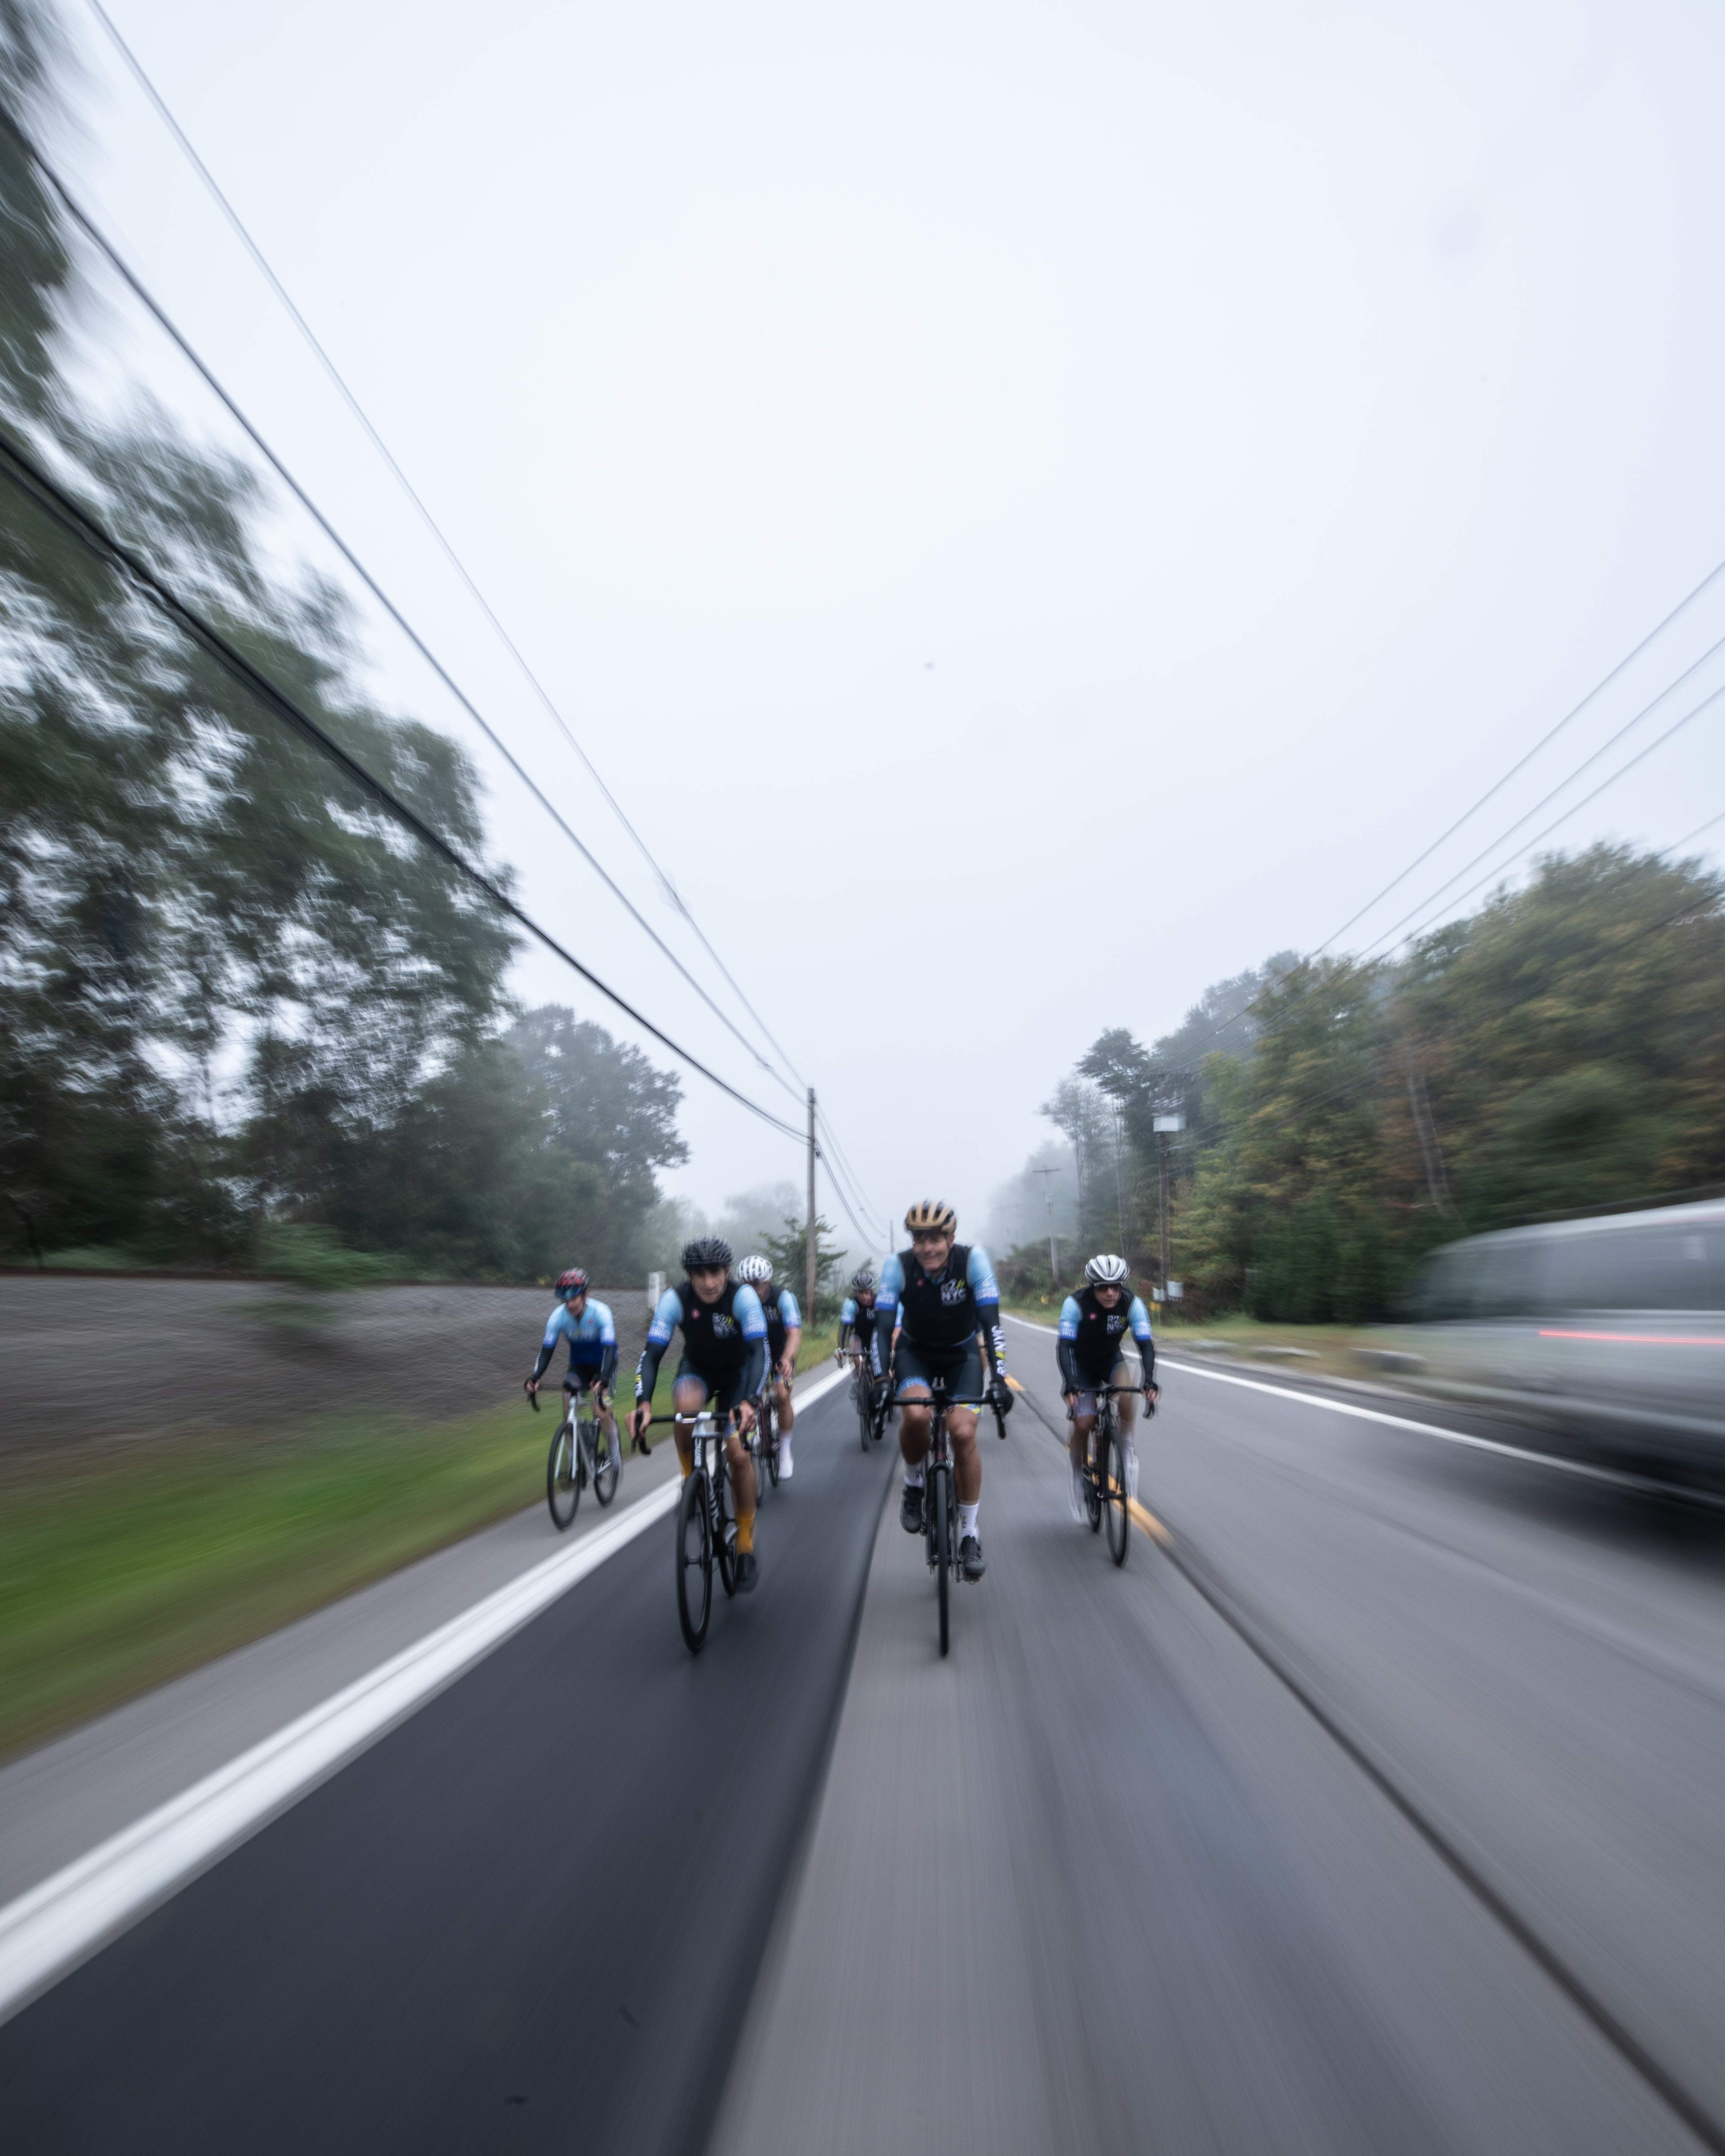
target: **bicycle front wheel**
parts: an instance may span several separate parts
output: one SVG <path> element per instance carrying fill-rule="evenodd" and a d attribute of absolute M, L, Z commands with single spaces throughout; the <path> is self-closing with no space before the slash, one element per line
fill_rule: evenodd
<path fill-rule="evenodd" d="M 775 1404 L 769 1404 L 764 1412 L 761 1431 L 761 1445 L 768 1481 L 775 1490 L 779 1481 L 778 1440 Z M 764 1495 L 767 1482 L 761 1482 L 760 1494 Z"/>
<path fill-rule="evenodd" d="M 676 1586 L 680 1625 L 690 1653 L 698 1654 L 706 1639 L 711 1608 L 713 1554 L 706 1478 L 704 1471 L 696 1470 L 683 1485 L 677 1515 Z"/>
<path fill-rule="evenodd" d="M 620 1464 L 614 1460 L 603 1431 L 595 1420 L 590 1430 L 590 1455 L 593 1462 L 592 1477 L 594 1493 L 601 1507 L 609 1506 L 615 1494 L 620 1475 Z"/>
<path fill-rule="evenodd" d="M 939 1650 L 942 1657 L 947 1656 L 949 1646 L 949 1604 L 951 1561 L 949 1485 L 951 1471 L 943 1465 L 937 1465 L 930 1473 L 926 1500 L 934 1506 L 936 1569 L 937 1587 Z"/>
<path fill-rule="evenodd" d="M 579 1503 L 580 1485 L 576 1452 L 575 1428 L 572 1420 L 567 1419 L 561 1424 L 552 1440 L 547 1466 L 547 1494 L 548 1507 L 553 1523 L 560 1532 L 566 1530 L 573 1520 Z"/>
<path fill-rule="evenodd" d="M 1118 1432 L 1111 1429 L 1107 1435 L 1106 1449 L 1101 1460 L 1101 1502 L 1106 1522 L 1108 1549 L 1116 1568 L 1124 1564 L 1129 1532 L 1129 1516 L 1124 1454 Z"/>
<path fill-rule="evenodd" d="M 1099 1491 L 1106 1454 L 1107 1434 L 1100 1422 L 1088 1441 L 1084 1471 L 1085 1503 L 1089 1526 L 1093 1534 L 1098 1531 L 1101 1523 L 1102 1508 Z"/>

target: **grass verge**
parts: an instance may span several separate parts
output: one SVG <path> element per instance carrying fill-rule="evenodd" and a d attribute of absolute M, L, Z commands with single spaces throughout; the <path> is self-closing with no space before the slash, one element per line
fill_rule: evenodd
<path fill-rule="evenodd" d="M 557 1399 L 549 1380 L 545 1412 L 534 1418 L 518 1398 L 484 1414 L 440 1424 L 375 1418 L 315 1424 L 265 1442 L 244 1434 L 90 1449 L 74 1458 L 31 1456 L 0 1474 L 0 1759 L 270 1632 L 538 1500 L 544 1465 Z M 808 1372 L 832 1355 L 836 1325 L 809 1332 L 798 1363 Z M 668 1412 L 674 1363 L 667 1356 L 655 1400 Z"/>

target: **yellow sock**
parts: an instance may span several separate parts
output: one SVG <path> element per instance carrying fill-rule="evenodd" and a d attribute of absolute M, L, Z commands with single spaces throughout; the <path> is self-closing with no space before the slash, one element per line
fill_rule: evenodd
<path fill-rule="evenodd" d="M 752 1512 L 746 1515 L 739 1514 L 737 1519 L 737 1546 L 739 1553 L 749 1553 L 752 1552 L 756 1514 Z"/>
<path fill-rule="evenodd" d="M 680 1463 L 681 1479 L 685 1483 L 693 1471 L 693 1459 L 684 1460 L 680 1457 Z"/>

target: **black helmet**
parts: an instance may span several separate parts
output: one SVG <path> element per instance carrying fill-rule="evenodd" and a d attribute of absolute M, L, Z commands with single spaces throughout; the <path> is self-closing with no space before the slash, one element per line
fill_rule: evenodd
<path fill-rule="evenodd" d="M 685 1245 L 681 1253 L 681 1265 L 685 1274 L 698 1270 L 718 1268 L 729 1270 L 733 1255 L 730 1245 L 721 1237 L 708 1235 L 694 1240 Z"/>

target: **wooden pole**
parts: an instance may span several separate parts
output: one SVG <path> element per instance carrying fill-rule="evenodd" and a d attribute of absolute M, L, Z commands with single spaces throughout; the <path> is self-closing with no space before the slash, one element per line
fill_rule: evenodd
<path fill-rule="evenodd" d="M 808 1090 L 807 1222 L 806 1230 L 804 1326 L 811 1328 L 814 1325 L 818 1279 L 817 1212 L 816 1206 L 816 1165 L 817 1152 L 815 1130 L 816 1096 L 812 1085 Z"/>

